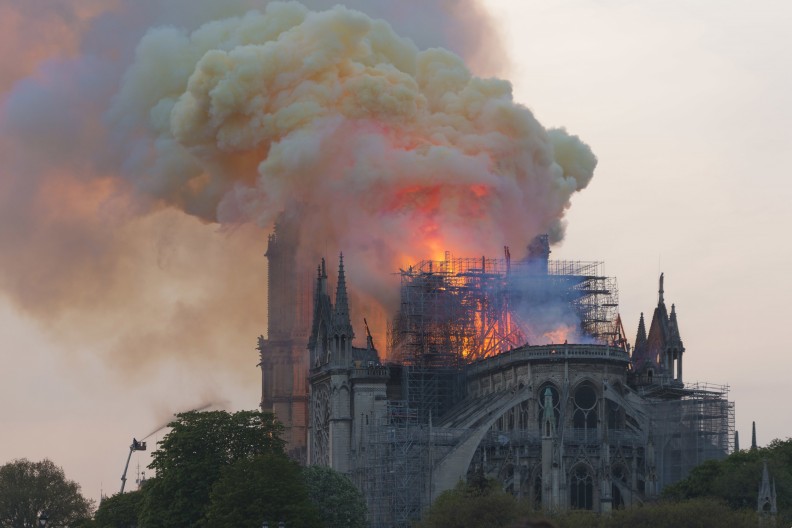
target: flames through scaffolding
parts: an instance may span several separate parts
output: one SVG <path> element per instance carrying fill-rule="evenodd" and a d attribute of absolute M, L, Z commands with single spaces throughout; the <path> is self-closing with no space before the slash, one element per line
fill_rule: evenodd
<path fill-rule="evenodd" d="M 618 294 L 615 279 L 602 275 L 600 262 L 550 261 L 546 237 L 538 237 L 538 251 L 535 246 L 526 259 L 512 263 L 507 247 L 504 259 L 474 258 L 454 258 L 447 252 L 443 261 L 424 260 L 401 272 L 401 307 L 389 330 L 389 356 L 401 364 L 424 367 L 453 366 L 486 358 L 523 345 L 571 342 L 586 343 L 621 344 L 624 338 L 618 319 Z"/>

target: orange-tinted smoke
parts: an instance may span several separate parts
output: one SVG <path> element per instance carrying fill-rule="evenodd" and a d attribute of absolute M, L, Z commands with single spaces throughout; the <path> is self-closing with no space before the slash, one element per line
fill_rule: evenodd
<path fill-rule="evenodd" d="M 308 211 L 301 227 L 301 261 L 312 269 L 317 253 L 332 255 L 343 249 L 348 256 L 349 282 L 357 298 L 371 304 L 393 303 L 392 272 L 401 266 L 451 250 L 459 254 L 493 253 L 507 240 L 515 248 L 541 230 L 561 234 L 560 222 L 570 194 L 585 187 L 596 161 L 583 143 L 559 131 L 546 131 L 525 108 L 513 103 L 508 82 L 475 78 L 457 55 L 428 47 L 444 43 L 473 59 L 475 71 L 489 74 L 482 64 L 502 68 L 493 57 L 505 57 L 474 2 L 423 2 L 420 24 L 392 2 L 360 2 L 360 7 L 393 19 L 396 29 L 418 28 L 406 41 L 384 22 L 344 8 L 314 13 L 295 4 L 271 4 L 249 0 L 99 1 L 29 0 L 0 3 L 4 49 L 17 50 L 13 61 L 0 61 L 0 152 L 4 161 L 0 186 L 0 283 L 2 294 L 73 350 L 100 356 L 128 373 L 142 373 L 162 358 L 247 366 L 257 337 L 266 327 L 264 248 L 272 221 L 282 209 L 298 205 Z M 268 67 L 276 68 L 269 76 L 255 77 Z M 312 6 L 327 8 L 332 2 L 316 2 Z"/>

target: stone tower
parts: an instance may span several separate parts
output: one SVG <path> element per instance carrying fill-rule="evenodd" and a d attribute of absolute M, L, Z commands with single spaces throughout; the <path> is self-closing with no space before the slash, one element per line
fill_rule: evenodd
<path fill-rule="evenodd" d="M 371 339 L 367 339 L 366 348 L 353 347 L 354 333 L 350 318 L 343 258 L 342 254 L 339 259 L 339 266 L 334 305 L 331 301 L 328 291 L 326 268 L 324 258 L 318 270 L 314 298 L 314 313 L 311 333 L 308 344 L 310 355 L 310 425 L 308 431 L 308 464 L 327 466 L 348 475 L 354 470 L 353 455 L 360 452 L 364 427 L 380 420 L 385 411 L 387 369 L 381 366 L 379 358 Z"/>
<path fill-rule="evenodd" d="M 260 406 L 263 411 L 273 412 L 285 428 L 284 437 L 289 455 L 299 461 L 305 461 L 307 440 L 307 403 L 308 399 L 307 378 L 308 367 L 307 346 L 310 323 L 310 279 L 306 280 L 301 276 L 296 260 L 297 254 L 298 231 L 297 214 L 283 213 L 279 218 L 269 239 L 266 255 L 268 262 L 268 291 L 267 296 L 268 316 L 267 337 L 260 336 L 258 346 L 262 376 L 262 397 Z"/>

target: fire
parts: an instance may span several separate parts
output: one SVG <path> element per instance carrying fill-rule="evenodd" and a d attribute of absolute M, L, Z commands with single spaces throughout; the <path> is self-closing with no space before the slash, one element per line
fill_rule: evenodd
<path fill-rule="evenodd" d="M 566 326 L 562 325 L 552 330 L 543 333 L 540 338 L 543 342 L 538 344 L 564 344 L 570 341 L 575 341 L 578 332 L 574 325 L 570 325 Z"/>

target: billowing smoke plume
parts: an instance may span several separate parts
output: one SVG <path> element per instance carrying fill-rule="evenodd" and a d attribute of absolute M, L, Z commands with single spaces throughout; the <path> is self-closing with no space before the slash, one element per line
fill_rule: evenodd
<path fill-rule="evenodd" d="M 265 295 L 262 250 L 273 221 L 282 210 L 300 210 L 302 255 L 310 266 L 315 253 L 347 252 L 350 275 L 365 296 L 387 301 L 376 285 L 399 266 L 449 250 L 459 254 L 494 254 L 506 244 L 523 248 L 536 233 L 549 232 L 556 241 L 563 236 L 563 215 L 572 194 L 588 184 L 597 160 L 585 144 L 561 130 L 546 131 L 526 108 L 513 102 L 509 82 L 473 76 L 459 55 L 430 45 L 446 45 L 470 57 L 474 64 L 503 65 L 499 49 L 473 30 L 479 8 L 471 1 L 425 3 L 411 10 L 406 2 L 357 2 L 361 8 L 394 21 L 395 28 L 416 26 L 412 40 L 399 36 L 387 22 L 344 7 L 313 11 L 297 3 L 181 1 L 120 1 L 106 9 L 101 3 L 31 0 L 20 7 L 5 3 L 0 8 L 21 19 L 51 13 L 69 45 L 43 42 L 28 59 L 35 64 L 0 77 L 9 91 L 3 96 L 0 148 L 3 158 L 0 288 L 15 302 L 70 342 L 112 351 L 111 360 L 129 366 L 153 357 L 243 356 L 264 326 Z"/>

